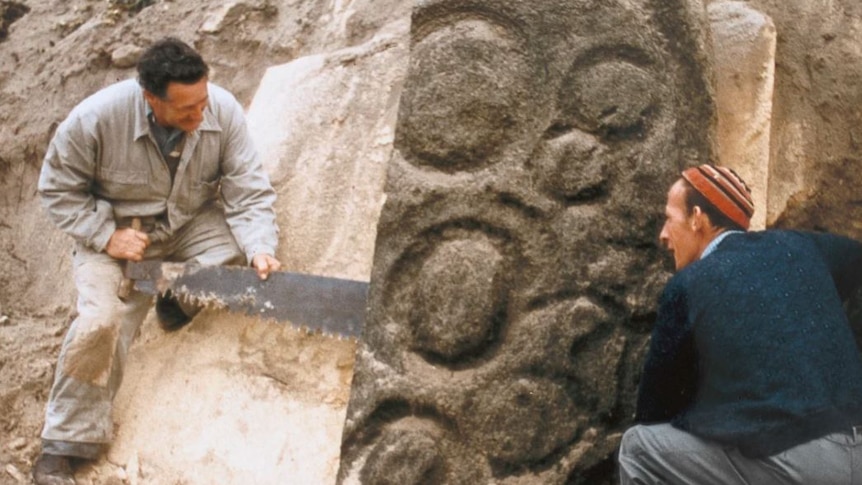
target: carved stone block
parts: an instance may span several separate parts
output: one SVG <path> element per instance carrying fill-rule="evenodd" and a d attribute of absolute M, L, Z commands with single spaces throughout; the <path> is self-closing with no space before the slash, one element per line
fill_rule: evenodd
<path fill-rule="evenodd" d="M 613 451 L 633 412 L 634 393 L 657 296 L 669 273 L 657 241 L 667 189 L 683 167 L 712 160 L 713 109 L 704 34 L 705 10 L 701 3 L 680 0 L 642 1 L 553 0 L 549 1 L 418 1 L 412 15 L 410 64 L 400 104 L 394 155 L 388 168 L 387 197 L 378 227 L 367 325 L 359 346 L 343 442 L 339 483 L 388 484 L 517 484 L 596 483 L 611 476 Z"/>

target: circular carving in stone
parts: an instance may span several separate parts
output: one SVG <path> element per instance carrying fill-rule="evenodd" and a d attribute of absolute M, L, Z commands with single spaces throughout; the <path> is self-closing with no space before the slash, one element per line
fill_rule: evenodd
<path fill-rule="evenodd" d="M 658 95 L 661 84 L 654 74 L 642 67 L 621 59 L 612 59 L 589 65 L 577 65 L 569 72 L 559 92 L 558 103 L 561 119 L 558 126 L 573 124 L 608 141 L 638 140 L 645 137 L 658 108 Z"/>
<path fill-rule="evenodd" d="M 360 473 L 361 483 L 379 485 L 421 485 L 429 483 L 443 483 L 445 476 L 445 460 L 441 454 L 435 438 L 420 430 L 386 430 L 383 437 L 374 445 Z"/>
<path fill-rule="evenodd" d="M 533 162 L 538 168 L 538 172 L 544 190 L 571 203 L 585 203 L 601 199 L 608 192 L 608 180 L 606 172 L 606 164 L 602 161 L 606 154 L 606 147 L 595 135 L 579 130 L 572 130 L 564 134 L 541 143 L 536 152 Z"/>
<path fill-rule="evenodd" d="M 413 46 L 406 84 L 400 106 L 398 148 L 411 163 L 448 172 L 475 170 L 496 162 L 503 148 L 512 143 L 528 118 L 526 111 L 532 79 L 529 63 L 517 37 L 503 25 L 477 16 L 445 24 L 422 38 Z"/>
<path fill-rule="evenodd" d="M 569 204 L 595 203 L 607 199 L 613 187 L 615 176 L 609 166 L 618 171 L 622 160 L 631 157 L 632 151 L 646 150 L 645 142 L 654 124 L 659 122 L 664 90 L 661 79 L 651 71 L 649 65 L 643 66 L 630 61 L 631 57 L 646 58 L 645 54 L 621 48 L 619 52 L 592 51 L 574 64 L 564 78 L 558 92 L 556 114 L 535 152 L 532 160 L 544 191 Z"/>
<path fill-rule="evenodd" d="M 468 432 L 476 447 L 486 452 L 490 459 L 506 465 L 526 464 L 540 460 L 573 440 L 579 431 L 580 421 L 572 418 L 578 414 L 577 406 L 562 385 L 547 379 L 532 377 L 522 377 L 517 379 L 495 381 L 492 386 L 482 389 L 474 400 L 471 407 L 462 414 Z"/>
<path fill-rule="evenodd" d="M 451 362 L 471 354 L 480 353 L 488 343 L 495 340 L 498 327 L 504 318 L 505 286 L 501 280 L 504 269 L 504 257 L 491 239 L 480 232 L 473 232 L 471 238 L 441 241 L 422 263 L 413 291 L 413 305 L 409 318 L 412 340 L 412 349 L 431 358 Z"/>

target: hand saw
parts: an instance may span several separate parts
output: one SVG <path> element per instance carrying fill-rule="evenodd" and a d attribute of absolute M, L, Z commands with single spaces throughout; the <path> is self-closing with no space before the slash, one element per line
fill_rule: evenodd
<path fill-rule="evenodd" d="M 277 321 L 287 321 L 294 325 L 336 336 L 358 338 L 361 334 L 366 308 L 368 286 L 367 282 L 280 271 L 270 273 L 266 280 L 261 280 L 253 268 L 242 266 L 205 266 L 188 263 L 177 263 L 152 260 L 140 262 L 128 262 L 125 266 L 125 276 L 133 281 L 134 289 L 149 294 L 162 294 L 168 290 L 179 297 L 204 306 L 213 306 Z"/>

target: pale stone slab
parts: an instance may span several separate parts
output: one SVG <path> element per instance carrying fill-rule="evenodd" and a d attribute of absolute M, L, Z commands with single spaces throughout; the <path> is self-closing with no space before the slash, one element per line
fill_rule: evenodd
<path fill-rule="evenodd" d="M 740 1 L 723 1 L 711 3 L 708 7 L 712 35 L 716 84 L 716 103 L 718 115 L 718 143 L 719 159 L 721 163 L 736 170 L 752 189 L 755 206 L 755 213 L 751 222 L 751 229 L 762 229 L 766 227 L 773 93 L 775 69 L 776 29 L 770 17 Z"/>
<path fill-rule="evenodd" d="M 354 279 L 369 280 L 377 222 L 384 199 L 383 189 L 386 177 L 386 166 L 392 153 L 397 107 L 407 61 L 407 30 L 410 23 L 405 20 L 390 25 L 366 44 L 331 54 L 308 57 L 268 69 L 248 111 L 248 124 L 279 197 L 277 204 L 278 222 L 281 229 L 279 257 L 288 270 Z"/>

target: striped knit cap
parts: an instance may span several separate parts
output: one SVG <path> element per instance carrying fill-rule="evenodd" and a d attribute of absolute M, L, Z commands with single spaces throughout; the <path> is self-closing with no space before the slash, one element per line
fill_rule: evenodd
<path fill-rule="evenodd" d="M 723 214 L 746 230 L 749 228 L 751 218 L 754 212 L 754 206 L 750 191 L 741 178 L 732 169 L 706 164 L 689 168 L 682 172 L 682 177 L 688 182 Z"/>

